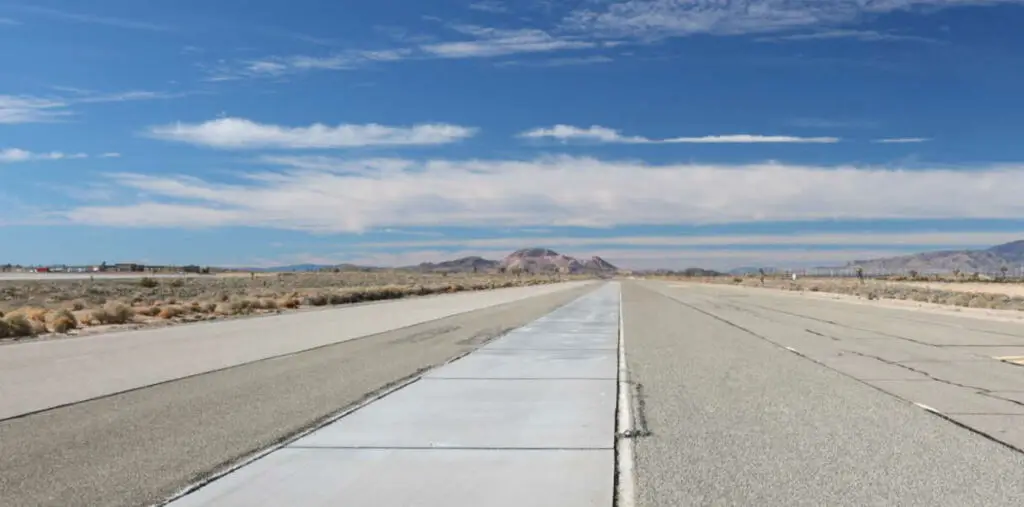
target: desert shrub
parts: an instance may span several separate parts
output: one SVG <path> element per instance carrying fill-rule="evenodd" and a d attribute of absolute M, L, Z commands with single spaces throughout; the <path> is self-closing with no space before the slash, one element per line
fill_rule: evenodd
<path fill-rule="evenodd" d="M 167 284 L 172 287 L 179 288 L 184 286 L 184 280 L 182 279 L 178 278 L 172 280 Z"/>
<path fill-rule="evenodd" d="M 733 277 L 732 282 L 738 284 L 743 282 L 743 279 L 740 277 Z"/>
<path fill-rule="evenodd" d="M 30 320 L 23 314 L 11 314 L 3 318 L 6 325 L 8 337 L 21 337 L 34 336 L 37 332 L 37 327 L 33 326 Z"/>
<path fill-rule="evenodd" d="M 301 301 L 296 298 L 293 297 L 289 298 L 285 298 L 278 302 L 279 306 L 284 308 L 293 309 L 297 308 L 301 305 Z"/>
<path fill-rule="evenodd" d="M 135 309 L 136 314 L 147 316 L 156 316 L 162 311 L 161 307 L 157 306 L 150 306 L 148 307 L 139 308 Z"/>
<path fill-rule="evenodd" d="M 278 305 L 276 300 L 271 299 L 263 299 L 258 302 L 260 308 L 267 310 L 274 310 L 278 309 Z"/>
<path fill-rule="evenodd" d="M 148 288 L 155 288 L 159 286 L 159 283 L 157 279 L 150 277 L 143 277 L 138 282 L 141 287 Z"/>
<path fill-rule="evenodd" d="M 329 300 L 327 295 L 317 293 L 319 294 L 307 295 L 304 300 L 304 304 L 315 306 L 324 306 L 328 304 Z"/>
<path fill-rule="evenodd" d="M 169 306 L 164 308 L 156 315 L 160 318 L 165 319 L 170 319 L 181 316 L 185 313 L 184 309 L 178 306 Z"/>
<path fill-rule="evenodd" d="M 133 321 L 134 317 L 134 313 L 130 307 L 122 304 L 117 304 L 101 309 L 94 310 L 92 313 L 92 319 L 102 324 L 123 324 Z"/>
<path fill-rule="evenodd" d="M 66 333 L 77 328 L 78 326 L 78 322 L 75 316 L 69 310 L 65 309 L 57 312 L 53 320 L 52 327 L 54 333 Z"/>
<path fill-rule="evenodd" d="M 81 301 L 76 301 L 72 303 L 71 308 L 74 311 L 80 311 L 85 309 L 85 303 Z"/>

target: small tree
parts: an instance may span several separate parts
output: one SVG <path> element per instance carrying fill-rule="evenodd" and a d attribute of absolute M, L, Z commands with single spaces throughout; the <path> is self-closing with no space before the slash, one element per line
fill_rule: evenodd
<path fill-rule="evenodd" d="M 916 270 L 911 270 L 910 269 L 909 274 L 912 280 L 916 280 L 918 278 L 919 274 L 920 273 Z"/>
<path fill-rule="evenodd" d="M 952 272 L 954 276 L 954 279 L 959 280 L 961 274 L 961 270 L 957 268 L 954 268 Z"/>
<path fill-rule="evenodd" d="M 1000 267 L 1001 277 L 1002 280 L 1006 280 L 1007 278 L 1008 267 L 1004 265 L 1005 266 Z"/>
<path fill-rule="evenodd" d="M 858 267 L 855 269 L 858 280 L 863 284 L 864 282 L 864 274 L 863 267 Z"/>
<path fill-rule="evenodd" d="M 760 283 L 763 287 L 765 284 L 765 276 L 766 276 L 765 272 L 763 268 L 759 268 L 758 272 L 759 272 Z"/>

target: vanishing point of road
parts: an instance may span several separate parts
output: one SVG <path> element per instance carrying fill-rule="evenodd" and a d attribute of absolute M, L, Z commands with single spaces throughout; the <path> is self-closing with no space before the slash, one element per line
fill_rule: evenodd
<path fill-rule="evenodd" d="M 379 505 L 470 506 L 906 505 L 910 506 L 1021 505 L 1024 488 L 1024 368 L 996 358 L 1024 355 L 1024 323 L 931 313 L 760 289 L 623 279 L 428 297 L 292 314 L 0 346 L 0 506 Z"/>

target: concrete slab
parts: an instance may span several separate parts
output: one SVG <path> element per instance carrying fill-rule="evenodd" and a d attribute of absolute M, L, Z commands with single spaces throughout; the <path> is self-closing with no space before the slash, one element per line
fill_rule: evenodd
<path fill-rule="evenodd" d="M 970 415 L 951 415 L 952 419 L 973 429 L 1020 450 L 1024 451 L 1024 415 L 1003 415 L 974 414 Z"/>
<path fill-rule="evenodd" d="M 592 451 L 392 450 L 388 449 L 340 450 L 305 450 L 283 449 L 168 505 L 175 507 L 251 507 L 255 506 L 352 507 L 449 507 L 453 506 L 494 507 L 609 507 L 613 493 L 614 461 L 611 450 Z"/>
<path fill-rule="evenodd" d="M 569 349 L 573 350 L 586 349 L 617 350 L 617 337 L 616 330 L 609 329 L 604 332 L 587 334 L 539 332 L 539 331 L 511 333 L 501 339 L 491 343 L 480 350 L 506 349 Z"/>
<path fill-rule="evenodd" d="M 521 448 L 540 449 L 611 448 L 614 443 L 614 417 L 616 402 L 616 386 L 613 380 L 450 380 L 424 379 L 366 407 L 293 443 L 290 447 L 388 447 L 411 448 Z"/>
<path fill-rule="evenodd" d="M 926 375 L 870 357 L 855 355 L 844 355 L 844 356 L 825 359 L 821 361 L 831 368 L 861 380 L 929 380 Z"/>
<path fill-rule="evenodd" d="M 966 385 L 989 391 L 1024 391 L 1024 370 L 1019 365 L 1011 364 L 993 359 L 989 361 L 923 362 L 914 362 L 910 361 L 901 363 L 922 371 L 927 372 L 930 376 L 956 384 Z"/>
<path fill-rule="evenodd" d="M 984 395 L 977 390 L 935 381 L 878 380 L 874 381 L 868 380 L 867 383 L 906 400 L 926 405 L 946 414 L 1024 414 L 1024 406 L 1008 401 Z"/>
<path fill-rule="evenodd" d="M 438 379 L 442 378 L 455 379 L 463 378 L 520 379 L 606 379 L 613 380 L 617 378 L 617 350 L 555 349 L 510 349 L 496 348 L 488 350 L 480 350 L 468 356 L 429 373 L 426 378 Z"/>

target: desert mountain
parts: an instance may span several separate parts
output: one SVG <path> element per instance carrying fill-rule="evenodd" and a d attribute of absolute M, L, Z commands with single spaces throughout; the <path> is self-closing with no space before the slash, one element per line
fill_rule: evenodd
<path fill-rule="evenodd" d="M 869 272 L 887 271 L 895 272 L 915 270 L 922 273 L 939 272 L 947 273 L 957 269 L 965 273 L 977 272 L 984 273 L 995 273 L 1005 266 L 1013 270 L 1024 264 L 1024 240 L 1007 243 L 982 250 L 936 251 L 904 256 L 867 260 L 858 260 L 848 263 L 846 267 L 860 267 Z"/>
<path fill-rule="evenodd" d="M 617 267 L 597 256 L 584 260 L 561 254 L 549 249 L 537 248 L 529 248 L 515 251 L 500 262 L 499 267 L 508 270 L 519 270 L 533 272 L 555 272 L 582 273 L 586 272 L 597 273 L 613 273 L 617 271 Z"/>
<path fill-rule="evenodd" d="M 422 263 L 417 266 L 409 268 L 419 271 L 426 272 L 484 272 L 493 271 L 497 269 L 499 265 L 499 261 L 490 260 L 477 256 L 472 256 L 436 263 Z"/>

